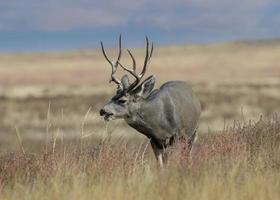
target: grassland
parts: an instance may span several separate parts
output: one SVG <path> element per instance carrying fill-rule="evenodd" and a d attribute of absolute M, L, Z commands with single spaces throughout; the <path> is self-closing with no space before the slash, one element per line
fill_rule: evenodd
<path fill-rule="evenodd" d="M 50 152 L 43 148 L 41 153 L 34 154 L 26 153 L 13 153 L 2 155 L 0 159 L 0 172 L 1 199 L 108 199 L 207 199 L 211 200 L 228 199 L 255 199 L 278 199 L 280 195 L 279 189 L 280 185 L 280 129 L 279 116 L 275 116 L 270 120 L 261 119 L 257 122 L 245 125 L 237 124 L 233 127 L 214 135 L 206 135 L 198 140 L 190 158 L 183 151 L 185 144 L 177 143 L 174 148 L 169 150 L 170 156 L 168 165 L 162 172 L 158 169 L 147 146 L 147 141 L 137 143 L 123 139 L 113 142 L 108 138 L 94 145 L 89 141 L 83 144 L 77 141 L 71 145 L 63 143 L 49 146 Z"/>
<path fill-rule="evenodd" d="M 216 44 L 202 45 L 160 46 L 155 45 L 155 49 L 148 73 L 157 75 L 158 85 L 165 81 L 175 79 L 184 80 L 195 83 L 201 82 L 210 83 L 223 83 L 227 82 L 232 83 L 244 82 L 279 81 L 280 72 L 278 59 L 280 51 L 280 41 L 274 41 L 272 42 L 236 42 Z M 1 86 L 24 85 L 84 85 L 104 86 L 107 80 L 110 69 L 103 56 L 99 48 L 95 50 L 83 50 L 70 52 L 38 53 L 4 54 L 0 55 L 0 82 Z M 144 60 L 144 49 L 131 49 L 134 55 L 140 68 Z M 122 63 L 127 65 L 131 64 L 130 56 L 123 54 Z M 109 49 L 108 52 L 110 56 L 114 57 L 117 53 L 115 49 Z"/>
<path fill-rule="evenodd" d="M 280 45 L 279 41 L 262 42 L 254 42 L 237 42 L 203 45 L 187 45 L 163 47 L 156 47 L 148 73 L 157 75 L 157 86 L 168 80 L 184 80 L 190 82 L 202 103 L 203 110 L 199 130 L 200 136 L 192 154 L 192 158 L 188 158 L 182 150 L 184 144 L 177 144 L 176 148 L 170 150 L 170 158 L 168 166 L 163 172 L 158 170 L 147 139 L 120 121 L 114 121 L 106 125 L 98 115 L 99 108 L 114 92 L 115 86 L 108 84 L 110 69 L 99 50 L 84 50 L 69 52 L 0 54 L 0 199 L 203 199 L 280 199 L 279 146 L 280 123 L 279 119 L 280 107 L 280 69 L 279 65 Z M 139 63 L 143 62 L 143 49 L 132 49 Z M 129 57 L 125 56 L 123 63 L 130 64 Z M 115 49 L 110 49 L 108 54 L 115 56 Z"/>

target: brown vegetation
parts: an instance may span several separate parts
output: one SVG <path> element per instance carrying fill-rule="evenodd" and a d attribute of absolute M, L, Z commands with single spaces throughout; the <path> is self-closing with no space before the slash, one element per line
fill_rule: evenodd
<path fill-rule="evenodd" d="M 271 43 L 269 42 L 258 43 L 234 42 L 218 44 L 200 45 L 162 46 L 155 45 L 154 54 L 148 72 L 150 74 L 156 74 L 159 83 L 173 79 L 183 80 L 192 82 L 219 83 L 230 82 L 228 83 L 252 82 L 279 81 L 280 71 L 279 63 L 280 45 L 279 41 Z M 108 76 L 110 69 L 99 48 L 95 50 L 85 50 L 63 53 L 59 52 L 55 53 L 6 54 L 0 55 L 0 86 L 30 85 L 107 85 Z M 139 62 L 138 65 L 144 61 L 145 49 L 132 49 L 133 54 Z M 130 57 L 123 55 L 122 63 L 129 66 L 131 61 Z M 111 56 L 117 54 L 117 50 L 112 49 L 107 53 Z"/>
<path fill-rule="evenodd" d="M 189 81 L 202 102 L 203 109 L 199 132 L 199 138 L 192 152 L 192 158 L 188 157 L 181 142 L 169 150 L 170 156 L 167 168 L 163 171 L 159 171 L 149 145 L 148 140 L 122 122 L 116 121 L 105 124 L 98 114 L 99 109 L 106 99 L 111 98 L 114 88 L 107 83 L 110 69 L 99 50 L 61 53 L 7 54 L 0 54 L 0 199 L 140 199 L 195 199 L 199 200 L 240 199 L 280 199 L 280 128 L 279 111 L 280 93 L 279 42 L 268 43 L 240 42 L 231 43 L 206 45 L 188 45 L 164 47 L 156 47 L 149 70 L 149 74 L 156 74 L 158 87 L 164 81 L 175 79 Z M 137 60 L 143 59 L 144 49 L 133 49 Z M 128 64 L 130 57 L 124 58 L 124 64 Z M 111 49 L 108 54 L 113 55 L 115 50 Z"/>
<path fill-rule="evenodd" d="M 149 147 L 147 148 L 147 140 L 140 143 L 128 142 L 125 138 L 117 141 L 109 139 L 101 140 L 92 146 L 88 143 L 82 144 L 77 141 L 71 144 L 60 144 L 53 150 L 51 144 L 48 153 L 44 149 L 39 153 L 31 154 L 27 152 L 23 153 L 17 152 L 0 155 L 0 184 L 1 188 L 0 199 L 7 199 L 114 199 L 216 199 L 278 199 L 280 195 L 279 189 L 280 185 L 279 179 L 280 171 L 280 125 L 279 116 L 275 116 L 271 120 L 261 119 L 255 123 L 242 125 L 238 123 L 224 131 L 215 135 L 207 135 L 199 139 L 193 150 L 191 158 L 184 153 L 184 144 L 177 144 L 170 152 L 171 157 L 165 171 L 159 171 Z"/>

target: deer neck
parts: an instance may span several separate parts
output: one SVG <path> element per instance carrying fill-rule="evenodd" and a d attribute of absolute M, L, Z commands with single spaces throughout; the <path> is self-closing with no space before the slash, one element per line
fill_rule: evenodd
<path fill-rule="evenodd" d="M 144 113 L 145 107 L 140 105 L 138 109 L 133 112 L 129 117 L 125 118 L 125 120 L 128 124 L 130 126 L 135 129 L 141 133 L 145 135 L 149 138 L 151 138 L 153 135 L 153 130 L 149 122 L 147 118 L 146 120 Z"/>
<path fill-rule="evenodd" d="M 133 109 L 134 110 L 130 110 L 130 112 L 129 116 L 125 118 L 125 120 L 129 125 L 138 124 L 146 124 L 143 113 L 145 109 L 145 107 L 147 103 L 145 100 L 141 100 Z"/>

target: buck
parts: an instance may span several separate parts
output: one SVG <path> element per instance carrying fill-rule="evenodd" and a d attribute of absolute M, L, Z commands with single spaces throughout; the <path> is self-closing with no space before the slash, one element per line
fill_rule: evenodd
<path fill-rule="evenodd" d="M 110 82 L 116 83 L 117 87 L 116 93 L 111 99 L 100 111 L 100 115 L 104 117 L 104 120 L 109 121 L 115 119 L 124 119 L 127 124 L 146 136 L 150 139 L 151 146 L 158 161 L 161 168 L 167 161 L 167 155 L 166 150 L 169 146 L 173 145 L 176 140 L 184 137 L 190 151 L 196 136 L 196 131 L 201 111 L 200 103 L 198 99 L 194 94 L 189 84 L 182 81 L 170 81 L 165 83 L 158 89 L 154 89 L 156 79 L 152 74 L 141 83 L 141 80 L 146 73 L 147 67 L 153 53 L 153 46 L 146 36 L 146 53 L 142 70 L 138 75 L 136 71 L 136 61 L 130 50 L 127 51 L 132 60 L 132 68 L 127 68 L 120 63 L 122 53 L 121 36 L 119 38 L 119 50 L 117 60 L 114 62 L 109 59 L 104 49 L 103 43 L 101 41 L 101 49 L 106 60 L 110 63 L 112 70 Z M 116 76 L 116 72 L 119 66 L 128 73 L 133 76 L 135 80 L 131 84 L 127 73 L 119 80 Z"/>

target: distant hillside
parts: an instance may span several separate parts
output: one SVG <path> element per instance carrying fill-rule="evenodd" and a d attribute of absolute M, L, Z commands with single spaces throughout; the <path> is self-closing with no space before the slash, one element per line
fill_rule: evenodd
<path fill-rule="evenodd" d="M 202 45 L 155 46 L 154 54 L 149 68 L 148 73 L 156 74 L 159 82 L 172 79 L 177 79 L 195 82 L 231 82 L 272 81 L 278 81 L 280 76 L 280 56 L 280 39 L 274 39 L 272 40 L 260 40 L 240 41 Z M 64 85 L 86 85 L 90 84 L 103 85 L 107 84 L 109 78 L 110 68 L 99 49 L 81 50 L 67 52 L 34 53 L 16 54 L 0 54 L 0 83 L 2 86 L 15 85 L 51 85 L 55 84 Z M 138 68 L 142 67 L 144 56 L 144 49 L 132 49 L 138 64 Z M 131 60 L 128 56 L 124 54 L 122 60 L 125 65 L 131 65 Z M 115 49 L 109 49 L 108 53 L 113 59 L 117 53 Z"/>
<path fill-rule="evenodd" d="M 280 38 L 275 38 L 273 39 L 264 39 L 248 40 L 243 40 L 231 42 L 232 43 L 243 45 L 256 46 L 279 46 L 280 44 Z"/>

